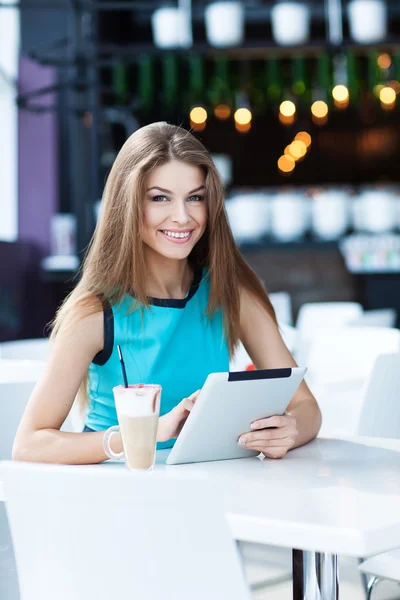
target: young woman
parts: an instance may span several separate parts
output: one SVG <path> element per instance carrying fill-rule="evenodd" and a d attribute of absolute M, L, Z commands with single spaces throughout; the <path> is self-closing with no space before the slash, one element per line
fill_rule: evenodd
<path fill-rule="evenodd" d="M 156 123 L 137 130 L 125 143 L 115 161 L 105 187 L 101 214 L 78 284 L 56 315 L 52 336 L 52 353 L 45 373 L 32 394 L 15 439 L 13 457 L 19 460 L 75 464 L 96 463 L 106 460 L 102 444 L 105 429 L 118 423 L 111 388 L 122 383 L 116 344 L 122 347 L 129 383 L 160 383 L 163 389 L 158 434 L 159 447 L 171 447 L 209 373 L 229 370 L 229 356 L 241 340 L 258 369 L 296 366 L 293 359 L 281 338 L 272 306 L 259 280 L 243 259 L 233 239 L 224 208 L 224 189 L 210 155 L 199 140 L 181 128 L 164 123 Z M 246 448 L 260 451 L 270 458 L 282 458 L 290 449 L 308 442 L 317 435 L 321 421 L 318 405 L 303 381 L 284 415 L 259 420 L 238 442 Z M 87 405 L 86 429 L 80 434 L 59 431 L 79 391 Z M 113 436 L 115 452 L 123 450 L 119 434 Z"/>

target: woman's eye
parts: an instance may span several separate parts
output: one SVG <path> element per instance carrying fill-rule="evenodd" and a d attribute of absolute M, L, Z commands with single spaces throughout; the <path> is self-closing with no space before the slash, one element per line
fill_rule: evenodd
<path fill-rule="evenodd" d="M 198 202 L 203 200 L 203 196 L 197 195 L 193 195 L 188 198 L 188 201 L 193 202 Z"/>
<path fill-rule="evenodd" d="M 151 199 L 156 202 L 163 202 L 168 201 L 168 199 L 167 197 L 162 195 L 157 195 L 159 196 L 155 196 Z"/>

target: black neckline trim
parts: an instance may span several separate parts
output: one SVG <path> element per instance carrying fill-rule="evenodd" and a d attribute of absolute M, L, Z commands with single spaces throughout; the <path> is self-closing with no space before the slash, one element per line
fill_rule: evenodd
<path fill-rule="evenodd" d="M 170 308 L 184 308 L 191 298 L 194 296 L 198 289 L 202 280 L 202 268 L 196 268 L 194 275 L 193 281 L 186 297 L 182 299 L 164 299 L 160 298 L 148 297 L 149 303 L 154 306 Z"/>

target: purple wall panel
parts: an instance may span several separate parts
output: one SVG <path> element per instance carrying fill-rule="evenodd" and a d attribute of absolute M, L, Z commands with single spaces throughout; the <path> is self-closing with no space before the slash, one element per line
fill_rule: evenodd
<path fill-rule="evenodd" d="M 58 179 L 57 134 L 57 115 L 53 112 L 35 113 L 19 109 L 18 151 L 19 169 L 18 177 L 19 187 L 19 240 L 33 242 L 39 247 L 41 254 L 46 255 L 50 253 L 50 218 L 58 209 L 58 198 L 57 183 Z M 19 82 L 19 92 L 22 93 L 42 87 L 53 84 L 56 78 L 56 73 L 53 67 L 44 67 L 23 56 L 20 61 Z M 56 100 L 54 93 L 32 99 L 34 103 L 42 106 L 53 104 Z"/>

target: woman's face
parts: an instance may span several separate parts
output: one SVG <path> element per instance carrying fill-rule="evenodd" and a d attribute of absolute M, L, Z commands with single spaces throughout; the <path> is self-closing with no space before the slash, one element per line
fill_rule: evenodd
<path fill-rule="evenodd" d="M 202 236 L 207 224 L 207 206 L 204 198 L 205 188 L 205 175 L 199 167 L 176 161 L 172 161 L 154 169 L 149 176 L 147 181 L 144 204 L 144 224 L 142 236 L 145 245 L 164 257 L 179 260 L 187 258 L 193 248 Z"/>

